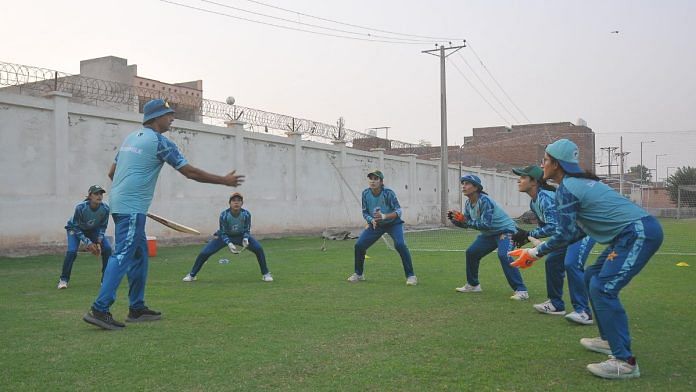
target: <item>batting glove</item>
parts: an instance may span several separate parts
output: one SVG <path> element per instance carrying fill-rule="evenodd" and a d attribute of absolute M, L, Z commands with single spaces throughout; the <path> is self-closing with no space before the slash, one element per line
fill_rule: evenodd
<path fill-rule="evenodd" d="M 236 247 L 233 243 L 229 243 L 228 246 L 229 249 L 231 253 L 236 254 L 240 253 L 239 252 Z"/>
<path fill-rule="evenodd" d="M 248 247 L 249 243 L 249 239 L 248 238 L 244 238 L 242 242 L 242 246 L 245 248 Z"/>

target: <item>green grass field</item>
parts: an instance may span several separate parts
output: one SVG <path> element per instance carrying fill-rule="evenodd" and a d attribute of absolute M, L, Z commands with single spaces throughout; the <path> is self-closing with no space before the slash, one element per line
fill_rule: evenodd
<path fill-rule="evenodd" d="M 695 295 L 696 256 L 657 255 L 621 295 L 629 315 L 634 349 L 641 367 L 641 379 L 611 382 L 593 377 L 584 369 L 587 363 L 603 361 L 607 357 L 584 350 L 577 340 L 597 335 L 596 327 L 571 325 L 561 317 L 537 314 L 530 305 L 546 299 L 542 261 L 523 273 L 532 298 L 527 302 L 513 302 L 496 257 L 489 256 L 481 263 L 482 294 L 459 294 L 453 290 L 464 283 L 464 253 L 451 252 L 414 252 L 413 258 L 420 285 L 407 288 L 398 255 L 379 241 L 370 251 L 366 266 L 366 282 L 351 285 L 344 280 L 352 271 L 353 241 L 330 241 L 326 252 L 319 251 L 323 241 L 317 238 L 289 238 L 262 241 L 276 282 L 263 283 L 252 253 L 236 257 L 222 251 L 210 259 L 194 283 L 181 283 L 202 245 L 159 249 L 159 255 L 151 260 L 146 300 L 149 306 L 165 313 L 162 321 L 129 325 L 124 331 L 102 331 L 80 320 L 99 290 L 99 261 L 89 254 L 79 254 L 68 290 L 56 290 L 63 255 L 0 259 L 0 337 L 0 389 L 8 391 L 27 390 L 374 390 L 481 390 L 526 391 L 551 390 L 645 390 L 696 391 Z M 127 285 L 124 280 L 112 311 L 117 319 L 124 320 L 127 312 Z M 217 263 L 223 257 L 231 260 L 230 264 Z M 692 267 L 675 267 L 680 260 Z"/>

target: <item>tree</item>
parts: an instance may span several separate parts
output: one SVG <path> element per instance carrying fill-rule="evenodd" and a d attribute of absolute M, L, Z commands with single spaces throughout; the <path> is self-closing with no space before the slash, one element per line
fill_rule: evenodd
<path fill-rule="evenodd" d="M 630 167 L 629 170 L 629 174 L 630 174 L 635 177 L 639 182 L 641 178 L 642 178 L 644 182 L 650 182 L 651 178 L 651 173 L 649 169 L 645 166 L 643 165 L 635 165 L 637 166 Z"/>
<path fill-rule="evenodd" d="M 675 203 L 677 203 L 679 186 L 686 186 L 688 185 L 696 187 L 696 168 L 688 166 L 689 167 L 684 167 L 678 168 L 676 172 L 670 176 L 665 181 L 665 186 L 669 193 L 670 199 Z M 682 189 L 681 196 L 681 200 L 682 206 L 689 207 L 696 207 L 696 191 L 690 191 Z"/>

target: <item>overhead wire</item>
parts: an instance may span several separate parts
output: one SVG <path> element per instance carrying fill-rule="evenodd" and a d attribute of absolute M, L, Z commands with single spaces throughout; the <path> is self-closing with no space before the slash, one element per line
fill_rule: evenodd
<path fill-rule="evenodd" d="M 283 25 L 244 17 L 197 6 L 182 3 L 170 0 L 160 0 L 161 2 L 206 13 L 222 16 L 234 19 L 283 29 L 308 33 L 323 36 L 346 39 L 358 41 L 395 44 L 408 45 L 422 45 L 429 43 L 425 41 L 404 41 L 403 39 L 399 40 L 399 38 L 379 39 L 356 37 L 330 33 Z M 315 26 L 313 27 L 329 29 L 321 26 Z M 350 33 L 353 34 L 360 34 L 358 33 Z M 293 21 L 292 21 L 292 23 L 298 23 Z M 432 44 L 436 42 L 429 42 Z"/>
<path fill-rule="evenodd" d="M 244 0 L 252 3 L 283 11 L 306 17 L 342 25 L 357 28 L 395 35 L 427 39 L 431 39 L 439 41 L 458 41 L 463 39 L 461 38 L 436 37 L 403 33 L 395 32 L 387 30 L 378 29 L 370 27 L 353 24 L 348 23 L 312 15 L 292 10 L 255 0 Z"/>
<path fill-rule="evenodd" d="M 467 46 L 479 61 L 482 67 L 488 74 L 498 87 L 508 99 L 517 110 L 527 121 L 531 123 L 531 121 L 521 109 L 515 103 L 509 95 L 502 86 L 493 75 L 483 61 L 478 55 L 471 45 L 469 41 L 467 41 Z"/>
<path fill-rule="evenodd" d="M 464 62 L 474 75 L 481 83 L 483 86 L 498 103 L 510 116 L 516 123 L 520 123 L 519 122 L 512 112 L 500 101 L 495 93 L 490 89 L 486 83 L 478 74 L 461 53 L 462 52 L 457 52 L 457 54 L 462 61 Z"/>
<path fill-rule="evenodd" d="M 245 9 L 209 0 L 199 0 L 202 2 L 212 4 L 217 6 L 247 13 L 254 15 L 276 20 L 297 24 L 303 26 L 311 27 L 331 31 L 349 34 L 364 36 L 371 38 L 394 40 L 402 41 L 411 43 L 432 44 L 437 43 L 436 41 L 411 38 L 392 37 L 374 34 L 346 30 L 322 26 L 318 25 L 270 15 Z"/>
<path fill-rule="evenodd" d="M 506 124 L 511 125 L 511 123 L 494 107 L 476 87 L 466 76 L 456 64 L 448 58 L 447 60 L 457 71 L 472 88 L 488 105 Z"/>

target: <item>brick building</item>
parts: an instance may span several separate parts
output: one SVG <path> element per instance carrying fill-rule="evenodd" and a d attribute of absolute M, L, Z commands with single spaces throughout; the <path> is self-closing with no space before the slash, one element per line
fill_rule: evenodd
<path fill-rule="evenodd" d="M 569 122 L 515 125 L 508 127 L 503 126 L 479 128 L 474 128 L 472 136 L 466 137 L 462 146 L 448 146 L 448 158 L 451 164 L 461 162 L 466 166 L 477 166 L 505 171 L 513 167 L 525 166 L 531 164 L 539 164 L 543 157 L 546 145 L 564 137 L 571 140 L 577 144 L 580 150 L 579 164 L 583 169 L 594 171 L 595 161 L 595 133 L 580 119 L 577 125 Z M 405 153 L 413 153 L 423 160 L 440 157 L 440 146 L 421 146 L 405 148 L 391 148 L 390 141 L 374 137 L 362 139 L 353 139 L 353 148 L 367 150 L 378 147 L 387 149 L 386 154 L 398 155 Z"/>

